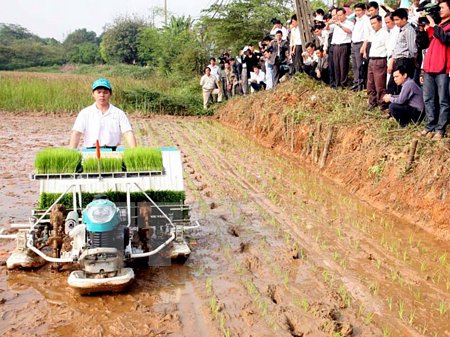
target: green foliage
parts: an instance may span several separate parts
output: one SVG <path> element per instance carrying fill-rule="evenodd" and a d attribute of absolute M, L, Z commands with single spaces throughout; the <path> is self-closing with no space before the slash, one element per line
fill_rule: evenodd
<path fill-rule="evenodd" d="M 143 20 L 139 18 L 124 17 L 120 17 L 115 19 L 114 23 L 109 27 L 107 27 L 103 35 L 100 47 L 100 52 L 102 57 L 106 62 L 110 63 L 119 62 L 117 63 L 135 64 L 139 62 L 138 55 L 138 38 L 140 31 L 146 26 Z"/>
<path fill-rule="evenodd" d="M 225 4 L 223 2 L 214 4 L 204 11 L 205 15 L 201 17 L 198 27 L 207 41 L 215 46 L 218 50 L 230 48 L 235 51 L 242 49 L 243 46 L 251 43 L 255 44 L 272 30 L 271 18 L 279 18 L 282 22 L 286 22 L 294 12 L 293 1 L 275 0 L 240 0 L 238 1 L 230 1 Z"/>
<path fill-rule="evenodd" d="M 101 172 L 122 172 L 123 168 L 123 163 L 122 158 L 105 158 L 100 158 L 101 164 Z M 94 173 L 99 172 L 99 162 L 97 158 L 88 158 L 83 161 L 83 173 Z"/>
<path fill-rule="evenodd" d="M 98 63 L 101 59 L 100 57 L 99 40 L 96 35 L 96 33 L 92 31 L 88 31 L 84 28 L 82 29 L 78 29 L 68 35 L 63 43 L 67 61 L 75 63 L 88 64 Z"/>
<path fill-rule="evenodd" d="M 83 108 L 93 103 L 90 91 L 90 85 L 95 78 L 106 77 L 113 83 L 114 91 L 111 102 L 125 111 L 132 112 L 189 115 L 204 114 L 201 95 L 199 91 L 198 79 L 194 77 L 188 80 L 171 75 L 163 77 L 149 69 L 136 66 L 120 65 L 116 66 L 84 66 L 74 67 L 73 72 L 90 75 L 54 74 L 49 74 L 59 70 L 53 67 L 44 69 L 50 73 L 14 72 L 0 72 L 0 110 L 11 111 L 78 112 Z M 151 77 L 151 81 L 147 80 Z"/>
<path fill-rule="evenodd" d="M 322 0 L 312 0 L 309 2 L 311 10 L 314 11 L 318 9 L 323 9 L 326 13 L 329 6 Z"/>
<path fill-rule="evenodd" d="M 207 55 L 206 48 L 202 46 L 197 34 L 192 28 L 191 17 L 181 17 L 177 18 L 172 16 L 170 19 L 169 24 L 162 29 L 157 29 L 153 27 L 147 27 L 142 30 L 139 36 L 139 42 L 138 53 L 140 61 L 148 66 L 156 68 L 162 73 L 176 72 L 181 76 L 185 78 L 191 78 L 193 73 L 197 74 L 201 72 L 207 61 Z"/>
<path fill-rule="evenodd" d="M 124 153 L 123 160 L 124 163 L 128 172 L 153 171 L 162 171 L 163 169 L 162 154 L 160 149 L 156 148 L 137 147 L 135 148 L 127 148 Z"/>
<path fill-rule="evenodd" d="M 35 66 L 47 66 L 57 64 L 63 64 L 65 60 L 63 47 L 59 42 L 53 39 L 44 39 L 32 34 L 22 27 L 17 25 L 6 25 L 4 24 L 0 26 L 0 70 L 8 70 L 17 69 Z"/>
<path fill-rule="evenodd" d="M 147 190 L 146 193 L 152 200 L 158 203 L 174 203 L 178 202 L 183 203 L 185 199 L 185 191 L 157 191 Z M 55 202 L 60 195 L 59 193 L 41 193 L 38 202 L 38 209 L 47 209 Z M 126 199 L 126 192 L 117 192 L 109 191 L 104 193 L 107 197 L 107 198 L 113 202 L 124 202 Z M 59 203 L 63 204 L 69 209 L 73 207 L 73 197 L 70 193 L 63 196 Z M 93 199 L 98 193 L 92 193 L 82 192 L 83 207 L 86 207 Z M 137 193 L 131 193 L 131 201 L 134 202 L 147 201 L 148 199 L 141 193 L 135 192 Z"/>
<path fill-rule="evenodd" d="M 35 165 L 36 173 L 41 174 L 70 173 L 75 173 L 79 170 L 81 163 L 81 153 L 75 150 L 62 148 L 48 148 L 41 150 L 36 154 L 35 161 Z"/>

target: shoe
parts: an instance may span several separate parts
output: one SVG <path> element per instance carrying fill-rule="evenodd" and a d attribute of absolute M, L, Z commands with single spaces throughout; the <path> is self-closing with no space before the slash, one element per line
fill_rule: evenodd
<path fill-rule="evenodd" d="M 436 132 L 432 138 L 432 139 L 437 141 L 442 139 L 443 138 L 443 134 L 439 132 Z"/>
<path fill-rule="evenodd" d="M 423 137 L 428 136 L 426 135 L 430 133 L 431 132 L 425 129 L 421 131 L 416 134 L 417 137 Z"/>

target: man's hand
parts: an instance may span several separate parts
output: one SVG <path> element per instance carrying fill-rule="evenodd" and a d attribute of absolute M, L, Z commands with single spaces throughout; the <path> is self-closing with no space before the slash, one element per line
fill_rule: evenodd
<path fill-rule="evenodd" d="M 435 21 L 434 20 L 430 15 L 426 15 L 426 17 L 429 21 L 429 22 L 428 26 L 432 28 L 436 25 Z"/>
<path fill-rule="evenodd" d="M 394 64 L 394 60 L 395 59 L 391 58 L 388 60 L 387 67 L 387 73 L 390 74 L 391 74 L 393 69 Z"/>
<path fill-rule="evenodd" d="M 383 97 L 383 101 L 387 103 L 389 103 L 391 100 L 391 95 L 389 94 L 385 94 Z"/>

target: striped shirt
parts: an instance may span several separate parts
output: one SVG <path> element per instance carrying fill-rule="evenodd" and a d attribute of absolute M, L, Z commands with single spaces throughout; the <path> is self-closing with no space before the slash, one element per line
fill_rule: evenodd
<path fill-rule="evenodd" d="M 407 58 L 412 58 L 416 57 L 417 53 L 417 49 L 415 41 L 416 37 L 416 33 L 413 27 L 408 23 L 400 29 L 392 55 L 394 59 Z"/>

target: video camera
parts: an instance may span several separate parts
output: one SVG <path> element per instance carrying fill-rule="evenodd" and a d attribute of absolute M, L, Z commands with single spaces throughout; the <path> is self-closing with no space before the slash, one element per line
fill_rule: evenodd
<path fill-rule="evenodd" d="M 421 16 L 418 21 L 418 26 L 423 26 L 429 23 L 429 20 L 424 16 L 428 15 L 434 20 L 436 24 L 440 24 L 441 20 L 439 13 L 440 7 L 438 6 L 440 5 L 426 0 L 421 3 L 417 9 L 417 12 L 421 14 Z"/>

